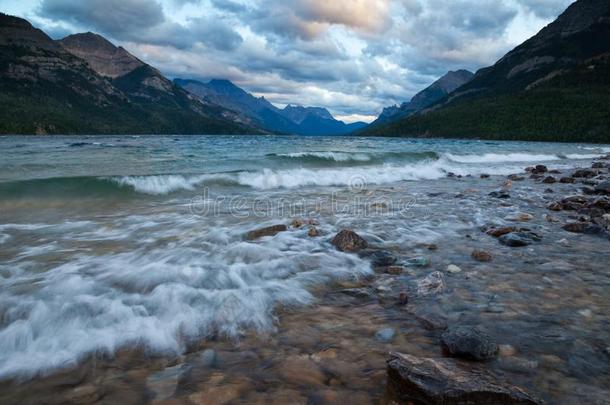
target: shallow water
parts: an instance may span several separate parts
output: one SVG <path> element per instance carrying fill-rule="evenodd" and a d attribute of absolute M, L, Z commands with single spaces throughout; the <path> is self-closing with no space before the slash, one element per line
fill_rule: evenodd
<path fill-rule="evenodd" d="M 0 138 L 0 377 L 5 398 L 34 402 L 51 393 L 85 402 L 93 400 L 136 402 L 166 397 L 201 403 L 203 397 L 248 402 L 336 402 L 346 397 L 364 403 L 381 401 L 385 390 L 385 361 L 389 350 L 424 356 L 439 356 L 438 332 L 422 327 L 422 311 L 444 316 L 449 324 L 480 325 L 514 351 L 489 364 L 490 369 L 553 403 L 603 403 L 610 395 L 609 241 L 598 236 L 569 234 L 545 219 L 545 205 L 558 196 L 578 192 L 578 184 L 554 184 L 552 195 L 531 180 L 513 183 L 509 201 L 487 196 L 503 184 L 506 175 L 541 162 L 552 168 L 589 167 L 593 158 L 610 151 L 608 146 L 541 143 L 349 138 L 248 137 L 8 137 Z M 408 270 L 400 276 L 375 274 L 368 259 L 336 251 L 328 241 L 342 228 L 352 228 L 376 246 L 392 252 Z M 508 217 L 525 211 L 535 217 L 526 226 L 543 235 L 543 242 L 519 249 L 507 248 L 479 230 L 481 226 L 513 224 Z M 293 218 L 314 218 L 321 236 L 311 238 L 307 226 L 251 242 L 243 237 L 248 231 L 280 223 L 289 224 Z M 438 296 L 417 297 L 415 283 L 435 270 L 443 272 L 448 290 Z M 480 264 L 469 256 L 474 248 L 491 251 L 494 261 Z M 390 327 L 397 332 L 391 344 L 376 341 L 375 332 Z M 401 291 L 411 296 L 408 306 L 396 305 Z M 463 268 L 459 274 L 444 273 L 450 263 Z M 211 348 L 216 356 L 212 366 L 202 353 Z M 427 266 L 408 266 L 423 257 Z M 552 214 L 564 222 L 570 213 Z M 157 380 L 171 387 L 159 392 Z M 470 177 L 447 177 L 448 172 Z"/>

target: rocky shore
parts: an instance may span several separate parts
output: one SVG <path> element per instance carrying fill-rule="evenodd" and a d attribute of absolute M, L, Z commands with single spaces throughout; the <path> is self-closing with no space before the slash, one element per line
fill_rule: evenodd
<path fill-rule="evenodd" d="M 113 356 L 95 355 L 76 366 L 31 380 L 0 382 L 0 402 L 9 403 L 81 403 L 152 403 L 217 404 L 248 403 L 313 403 L 464 404 L 580 403 L 603 404 L 610 392 L 610 343 L 607 339 L 607 318 L 600 317 L 608 308 L 608 258 L 600 253 L 607 251 L 610 235 L 610 155 L 595 161 L 590 167 L 554 170 L 540 164 L 506 177 L 482 175 L 477 179 L 448 174 L 447 182 L 456 182 L 459 191 L 433 197 L 452 201 L 456 216 L 476 218 L 478 208 L 507 213 L 496 220 L 477 221 L 432 243 L 428 240 L 390 243 L 354 226 L 329 232 L 322 219 L 298 218 L 248 232 L 243 238 L 248 244 L 286 232 L 302 232 L 304 238 L 319 238 L 325 247 L 368 260 L 374 272 L 368 277 L 316 288 L 317 305 L 306 308 L 278 308 L 278 329 L 268 333 L 244 332 L 239 340 L 212 339 L 190 348 L 189 353 L 176 357 L 158 357 L 139 349 L 125 350 Z M 386 189 L 390 195 L 402 190 Z M 570 252 L 569 260 L 561 252 Z"/>

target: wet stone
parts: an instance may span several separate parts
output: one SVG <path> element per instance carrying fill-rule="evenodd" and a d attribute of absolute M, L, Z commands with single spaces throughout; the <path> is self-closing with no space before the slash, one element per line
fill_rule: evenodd
<path fill-rule="evenodd" d="M 483 366 L 447 358 L 439 359 L 416 357 L 411 355 L 399 353 L 391 353 L 388 362 L 388 392 L 394 403 L 440 404 L 467 404 L 476 405 L 480 404 L 527 405 L 537 404 L 541 402 L 517 387 L 500 381 Z"/>
<path fill-rule="evenodd" d="M 146 387 L 152 392 L 154 400 L 162 400 L 170 398 L 175 392 L 180 379 L 190 368 L 190 367 L 184 364 L 178 364 L 180 365 L 173 366 L 157 372 L 149 376 L 146 381 Z"/>
<path fill-rule="evenodd" d="M 492 256 L 489 252 L 481 250 L 474 250 L 471 255 L 471 257 L 475 260 L 482 262 L 489 262 L 492 260 Z"/>
<path fill-rule="evenodd" d="M 376 340 L 383 343 L 389 343 L 393 341 L 396 333 L 394 329 L 392 328 L 385 328 L 376 332 L 375 335 Z"/>
<path fill-rule="evenodd" d="M 264 237 L 269 236 L 274 236 L 281 232 L 287 231 L 286 225 L 280 224 L 281 225 L 276 225 L 256 230 L 250 231 L 246 236 L 247 239 L 251 241 Z"/>
<path fill-rule="evenodd" d="M 331 242 L 338 250 L 345 252 L 357 252 L 367 248 L 368 244 L 365 240 L 356 233 L 350 230 L 342 230 L 335 236 Z"/>
<path fill-rule="evenodd" d="M 513 247 L 521 247 L 528 246 L 534 242 L 538 242 L 542 239 L 540 236 L 532 232 L 524 231 L 520 231 L 518 232 L 513 232 L 503 235 L 499 239 L 500 243 L 506 246 Z"/>
<path fill-rule="evenodd" d="M 451 328 L 442 334 L 441 339 L 442 346 L 448 353 L 451 357 L 459 357 L 473 360 L 482 361 L 488 360 L 496 357 L 499 349 L 495 341 L 486 333 L 475 327 L 458 326 Z"/>

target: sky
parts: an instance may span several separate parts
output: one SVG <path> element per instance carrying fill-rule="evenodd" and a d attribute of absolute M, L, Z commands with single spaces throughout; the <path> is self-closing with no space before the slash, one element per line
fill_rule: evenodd
<path fill-rule="evenodd" d="M 279 107 L 289 104 L 326 107 L 338 118 L 351 122 L 359 120 L 370 121 L 378 115 L 383 107 L 402 103 L 450 70 L 467 69 L 473 71 L 492 64 L 511 49 L 533 35 L 563 12 L 573 0 L 0 0 L 0 11 L 25 18 L 55 39 L 74 33 L 90 31 L 99 33 L 160 70 L 167 76 L 204 80 L 216 78 L 228 79 L 257 96 L 263 96 Z"/>

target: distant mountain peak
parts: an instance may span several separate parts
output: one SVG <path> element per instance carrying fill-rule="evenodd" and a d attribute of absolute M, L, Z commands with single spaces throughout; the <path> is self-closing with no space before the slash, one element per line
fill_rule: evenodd
<path fill-rule="evenodd" d="M 62 47 L 69 52 L 87 61 L 91 68 L 99 74 L 106 77 L 115 78 L 125 75 L 145 65 L 144 63 L 121 47 L 117 47 L 108 40 L 102 36 L 91 32 L 70 35 L 64 38 L 59 41 Z"/>

